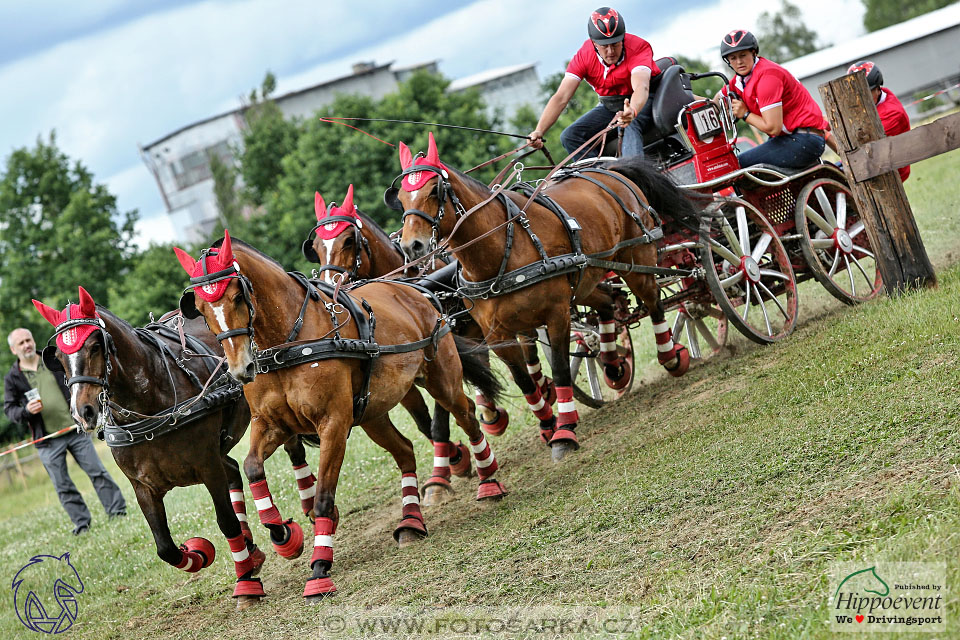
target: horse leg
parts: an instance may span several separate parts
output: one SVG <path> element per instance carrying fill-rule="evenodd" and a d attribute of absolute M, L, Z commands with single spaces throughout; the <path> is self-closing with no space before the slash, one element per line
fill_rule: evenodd
<path fill-rule="evenodd" d="M 392 455 L 401 473 L 402 519 L 392 534 L 401 548 L 428 536 L 420 506 L 415 457 L 411 442 L 396 429 L 387 414 L 380 418 L 361 425 L 369 438 Z"/>
<path fill-rule="evenodd" d="M 659 295 L 659 288 L 654 277 L 650 275 L 636 275 L 635 278 L 624 277 L 631 289 L 650 311 L 650 317 L 654 330 L 658 354 L 658 361 L 667 371 L 671 376 L 678 377 L 683 375 L 688 370 L 690 362 L 689 352 L 684 345 L 674 342 L 671 329 L 665 320 L 665 313 Z"/>
<path fill-rule="evenodd" d="M 502 435 L 506 430 L 509 424 L 509 415 L 504 407 L 495 405 L 495 403 L 486 397 L 480 390 L 475 388 L 475 399 L 479 421 L 483 430 L 488 434 L 494 436 Z M 488 370 L 490 367 L 489 352 L 485 350 L 477 354 Z"/>
<path fill-rule="evenodd" d="M 453 415 L 458 424 L 468 437 L 475 458 L 479 482 L 477 500 L 500 498 L 507 494 L 506 489 L 494 476 L 499 466 L 492 450 L 487 442 L 474 413 L 475 406 L 463 392 L 462 385 L 462 370 L 457 367 L 459 360 L 455 352 L 456 348 L 451 341 L 442 346 L 433 361 L 428 365 L 425 387 L 438 403 Z M 531 380 L 527 376 L 525 381 L 536 389 Z M 453 348 L 453 353 L 447 350 Z"/>
<path fill-rule="evenodd" d="M 191 538 L 179 547 L 173 540 L 169 530 L 163 499 L 166 492 L 160 492 L 142 483 L 131 479 L 138 503 L 154 537 L 159 558 L 174 567 L 190 573 L 194 573 L 210 565 L 215 558 L 215 549 L 211 542 L 203 538 Z"/>
<path fill-rule="evenodd" d="M 302 440 L 297 434 L 289 439 L 283 445 L 292 465 L 295 477 L 302 510 L 307 517 L 311 517 L 314 504 L 314 487 L 316 480 L 306 461 L 306 452 Z"/>
<path fill-rule="evenodd" d="M 429 440 L 432 440 L 432 428 L 430 412 L 422 396 L 416 387 L 411 387 L 410 391 L 405 395 L 400 404 L 404 407 L 414 420 L 418 430 Z"/>
<path fill-rule="evenodd" d="M 303 596 L 309 603 L 336 594 L 336 588 L 329 574 L 333 561 L 333 539 L 339 520 L 339 516 L 335 501 L 335 494 L 352 420 L 352 401 L 345 400 L 339 403 L 329 403 L 328 409 L 334 409 L 341 405 L 348 409 L 339 411 L 345 415 L 338 415 L 333 411 L 328 411 L 317 426 L 321 441 L 314 508 L 314 546 L 310 561 L 312 574 L 305 584 Z"/>
<path fill-rule="evenodd" d="M 519 339 L 524 355 L 524 359 L 528 373 L 533 381 L 538 386 L 546 404 L 551 406 L 556 402 L 557 398 L 556 390 L 553 379 L 545 376 L 542 372 L 537 344 L 536 335 L 520 334 Z"/>
<path fill-rule="evenodd" d="M 237 519 L 239 522 L 243 535 L 251 543 L 253 543 L 253 535 L 248 523 L 243 487 L 242 478 L 238 463 L 226 454 L 222 454 L 221 460 L 228 479 L 228 488 L 232 506 Z"/>
<path fill-rule="evenodd" d="M 603 366 L 605 382 L 611 389 L 618 390 L 624 388 L 630 379 L 630 365 L 618 351 L 616 342 L 617 332 L 613 305 L 601 305 L 596 308 L 599 318 L 600 359 Z"/>
<path fill-rule="evenodd" d="M 524 395 L 529 407 L 540 422 L 540 440 L 548 446 L 556 428 L 556 420 L 551 405 L 547 404 L 543 398 L 540 388 L 531 379 L 526 368 L 523 351 L 515 337 L 498 335 L 490 337 L 490 343 L 496 345 L 493 349 L 496 353 L 507 366 L 516 384 Z M 564 338 L 563 344 L 568 344 L 568 338 Z"/>
<path fill-rule="evenodd" d="M 431 439 L 434 449 L 434 465 L 431 477 L 423 484 L 423 506 L 436 506 L 449 500 L 455 494 L 450 482 L 451 475 L 462 477 L 472 477 L 472 469 L 470 461 L 470 452 L 462 442 L 452 443 L 450 439 L 449 412 L 437 402 L 431 427 Z"/>
<path fill-rule="evenodd" d="M 260 421 L 255 420 L 251 436 L 250 450 L 244 462 L 244 472 L 247 477 L 261 523 L 268 528 L 272 545 L 277 553 L 283 557 L 291 560 L 299 557 L 303 549 L 303 533 L 300 525 L 291 519 L 283 521 L 277 508 L 273 503 L 263 468 L 263 461 L 290 438 L 281 429 L 261 424 L 264 418 L 260 417 Z"/>
<path fill-rule="evenodd" d="M 252 542 L 245 537 L 233 506 L 229 488 L 230 474 L 223 465 L 219 469 L 214 465 L 207 465 L 201 478 L 213 501 L 219 528 L 227 540 L 234 561 L 237 580 L 233 595 L 237 600 L 237 608 L 242 610 L 259 602 L 265 595 L 260 579 L 253 576 L 258 574 L 266 556 Z M 239 476 L 239 469 L 231 459 L 234 465 L 230 468 Z"/>
<path fill-rule="evenodd" d="M 578 415 L 573 398 L 572 379 L 569 362 L 569 341 L 571 322 L 570 313 L 557 313 L 552 316 L 547 326 L 547 330 L 551 345 L 551 364 L 556 388 L 558 413 L 556 423 L 556 429 L 549 442 L 552 452 L 553 462 L 559 462 L 566 454 L 579 448 L 579 444 L 575 431 L 578 421 Z"/>

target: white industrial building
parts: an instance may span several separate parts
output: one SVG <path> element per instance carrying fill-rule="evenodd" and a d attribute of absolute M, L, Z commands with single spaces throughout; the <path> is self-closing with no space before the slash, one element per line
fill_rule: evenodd
<path fill-rule="evenodd" d="M 870 60 L 879 66 L 883 74 L 885 86 L 896 94 L 913 120 L 920 115 L 919 103 L 914 104 L 915 96 L 926 96 L 943 89 L 954 87 L 943 94 L 944 101 L 960 105 L 960 89 L 955 88 L 960 81 L 960 2 L 915 18 L 835 45 L 790 61 L 783 65 L 796 76 L 822 106 L 819 90 L 820 85 L 845 74 L 852 63 L 862 60 Z"/>
<path fill-rule="evenodd" d="M 178 241 L 191 242 L 204 240 L 216 223 L 219 215 L 214 194 L 209 157 L 214 154 L 226 163 L 234 163 L 233 151 L 242 146 L 246 105 L 234 110 L 192 123 L 140 148 L 141 157 L 155 179 Z M 333 102 L 337 94 L 359 94 L 379 99 L 397 90 L 398 85 L 419 69 L 437 72 L 436 61 L 395 69 L 391 63 L 379 65 L 364 63 L 354 65 L 353 74 L 273 98 L 286 117 L 309 117 L 320 108 Z M 499 69 L 456 81 L 449 87 L 450 92 L 475 88 L 480 91 L 492 115 L 496 114 L 507 122 L 521 104 L 528 102 L 538 104 L 542 101 L 539 82 L 533 63 Z"/>

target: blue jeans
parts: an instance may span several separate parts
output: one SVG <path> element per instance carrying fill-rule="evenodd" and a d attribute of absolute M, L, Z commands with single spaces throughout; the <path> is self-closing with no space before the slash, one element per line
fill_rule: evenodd
<path fill-rule="evenodd" d="M 763 163 L 791 169 L 803 169 L 816 163 L 824 151 L 825 141 L 823 137 L 809 133 L 780 134 L 771 138 L 762 144 L 739 154 L 739 161 L 741 168 Z"/>
<path fill-rule="evenodd" d="M 561 143 L 568 153 L 572 153 L 590 138 L 607 126 L 616 114 L 600 104 L 586 113 L 562 131 L 561 138 Z M 643 157 L 643 130 L 647 129 L 652 123 L 652 112 L 653 96 L 651 95 L 638 115 L 623 131 L 623 142 L 622 157 L 635 156 Z M 582 151 L 571 160 L 575 160 L 598 156 L 599 143 L 595 148 L 587 152 Z M 612 149 L 610 141 L 605 148 L 604 154 L 610 156 L 616 155 L 616 141 Z"/>

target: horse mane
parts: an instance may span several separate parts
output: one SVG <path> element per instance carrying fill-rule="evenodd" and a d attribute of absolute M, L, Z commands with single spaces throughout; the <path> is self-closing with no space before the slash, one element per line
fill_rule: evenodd
<path fill-rule="evenodd" d="M 255 247 L 238 238 L 231 236 L 231 248 L 237 247 L 241 247 L 262 258 L 270 264 L 276 267 L 285 273 L 288 271 L 285 267 L 272 257 L 264 253 Z M 210 248 L 219 248 L 223 242 L 223 238 L 220 238 L 212 244 Z"/>
<path fill-rule="evenodd" d="M 455 175 L 470 186 L 480 190 L 488 195 L 491 191 L 490 187 L 486 184 L 456 169 L 454 169 L 448 166 L 447 170 Z"/>
<path fill-rule="evenodd" d="M 358 215 L 362 220 L 365 226 L 365 228 L 369 226 L 379 242 L 383 243 L 387 246 L 393 246 L 393 242 L 386 231 L 378 224 L 369 215 L 357 208 L 356 211 Z"/>
<path fill-rule="evenodd" d="M 135 332 L 135 328 L 127 321 L 117 315 L 105 307 L 99 304 L 96 304 L 96 312 L 108 319 L 113 323 L 119 326 L 122 330 L 132 333 Z"/>
<path fill-rule="evenodd" d="M 679 187 L 671 178 L 659 171 L 642 157 L 633 156 L 602 166 L 610 171 L 614 171 L 628 178 L 638 186 L 653 208 L 663 215 L 668 215 L 678 220 L 683 219 L 698 218 L 700 210 L 712 201 L 713 197 Z"/>

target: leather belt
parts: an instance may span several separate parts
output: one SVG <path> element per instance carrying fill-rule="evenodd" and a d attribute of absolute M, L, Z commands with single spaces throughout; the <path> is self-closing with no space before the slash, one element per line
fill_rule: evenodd
<path fill-rule="evenodd" d="M 821 137 L 825 137 L 825 131 L 820 129 L 812 128 L 801 127 L 794 130 L 794 133 L 805 133 L 817 135 Z"/>

